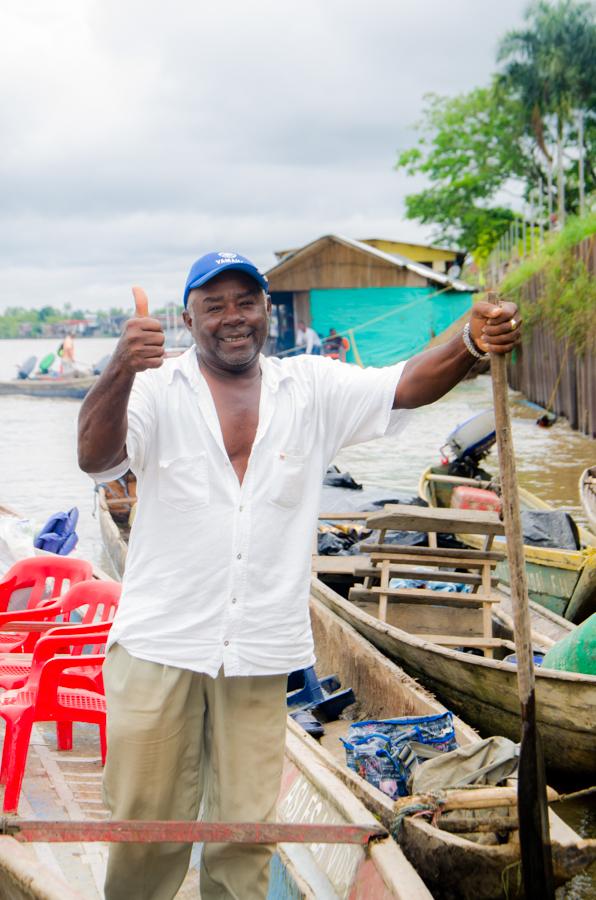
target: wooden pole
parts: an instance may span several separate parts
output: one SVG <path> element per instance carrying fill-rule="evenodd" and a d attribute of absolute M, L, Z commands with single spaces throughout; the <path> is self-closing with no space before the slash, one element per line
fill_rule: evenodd
<path fill-rule="evenodd" d="M 583 110 L 578 110 L 578 144 L 579 156 L 578 165 L 579 169 L 578 173 L 579 179 L 579 213 L 582 217 L 585 212 L 585 186 L 584 163 L 584 114 Z"/>
<path fill-rule="evenodd" d="M 491 354 L 491 368 L 504 522 L 507 547 L 516 648 L 518 688 L 520 697 L 522 728 L 518 777 L 518 811 L 520 827 L 520 844 L 525 897 L 540 900 L 551 900 L 554 896 L 552 857 L 549 833 L 547 797 L 543 755 L 536 724 L 535 683 L 527 586 L 519 502 L 508 399 L 507 362 L 505 354 Z M 495 292 L 488 292 L 487 301 L 494 303 L 499 302 Z"/>

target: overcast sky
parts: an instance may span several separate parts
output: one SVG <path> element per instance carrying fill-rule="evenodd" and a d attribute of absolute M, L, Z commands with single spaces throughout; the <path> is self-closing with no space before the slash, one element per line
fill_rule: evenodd
<path fill-rule="evenodd" d="M 196 257 L 210 250 L 238 250 L 266 269 L 274 263 L 273 250 L 303 244 L 323 234 L 425 240 L 432 232 L 404 219 L 404 196 L 423 184 L 393 170 L 397 151 L 413 144 L 424 93 L 455 94 L 485 83 L 494 69 L 495 45 L 505 30 L 520 25 L 527 0 L 392 0 L 255 0 L 234 2 L 186 0 L 21 0 L 0 4 L 0 311 L 10 305 L 37 306 L 68 303 L 89 309 L 130 304 L 130 284 L 143 284 L 155 306 L 180 297 L 188 268 Z"/>

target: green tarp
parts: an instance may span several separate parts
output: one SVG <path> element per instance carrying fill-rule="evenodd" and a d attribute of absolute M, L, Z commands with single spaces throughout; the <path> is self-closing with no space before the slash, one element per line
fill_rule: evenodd
<path fill-rule="evenodd" d="M 473 295 L 454 291 L 439 293 L 440 289 L 423 287 L 415 288 L 382 287 L 349 289 L 314 289 L 310 291 L 312 326 L 322 336 L 328 335 L 331 326 L 341 333 L 354 329 L 357 350 L 364 365 L 384 366 L 407 358 L 423 349 L 430 339 L 444 330 L 471 307 Z M 348 361 L 356 362 L 352 348 L 347 357 Z"/>

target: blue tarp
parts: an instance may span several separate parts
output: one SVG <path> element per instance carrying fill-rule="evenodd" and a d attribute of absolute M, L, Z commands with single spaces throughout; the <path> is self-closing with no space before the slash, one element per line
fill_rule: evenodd
<path fill-rule="evenodd" d="M 312 325 L 319 334 L 326 336 L 331 327 L 342 333 L 354 327 L 357 348 L 364 365 L 383 366 L 408 358 L 423 349 L 430 339 L 443 331 L 472 306 L 472 294 L 452 291 L 438 294 L 440 288 L 418 287 L 379 287 L 348 289 L 313 289 L 310 293 Z M 347 358 L 350 363 L 356 361 L 351 349 Z M 370 321 L 382 316 L 379 321 Z"/>

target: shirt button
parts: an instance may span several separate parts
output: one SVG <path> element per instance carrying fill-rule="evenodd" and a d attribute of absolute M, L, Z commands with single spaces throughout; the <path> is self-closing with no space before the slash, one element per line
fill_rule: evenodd
<path fill-rule="evenodd" d="M 240 505 L 239 507 L 239 511 L 242 512 L 244 508 L 243 505 Z"/>
<path fill-rule="evenodd" d="M 227 640 L 224 641 L 224 645 L 225 647 L 229 646 L 229 641 Z"/>
<path fill-rule="evenodd" d="M 239 560 L 242 558 L 242 554 L 240 553 L 238 553 L 236 558 Z"/>
<path fill-rule="evenodd" d="M 236 604 L 237 600 L 237 598 L 233 597 L 231 602 L 233 603 L 231 604 Z"/>

